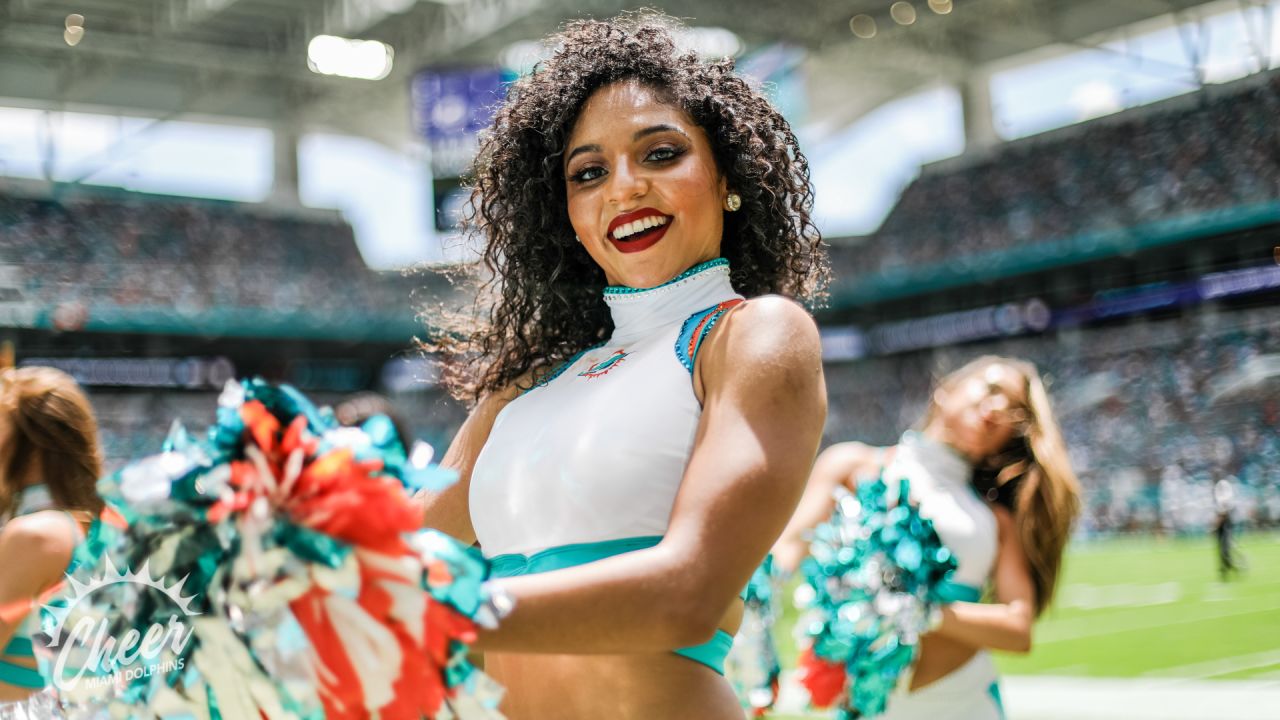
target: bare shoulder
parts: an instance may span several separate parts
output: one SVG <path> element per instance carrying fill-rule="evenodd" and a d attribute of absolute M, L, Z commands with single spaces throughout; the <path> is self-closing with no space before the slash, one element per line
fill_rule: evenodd
<path fill-rule="evenodd" d="M 819 457 L 829 463 L 842 467 L 854 468 L 872 462 L 882 453 L 883 449 L 860 442 L 854 441 L 846 441 L 833 444 L 824 450 Z"/>
<path fill-rule="evenodd" d="M 68 563 L 78 541 L 71 521 L 64 513 L 56 511 L 44 511 L 18 517 L 8 522 L 0 533 L 0 564 L 8 565 L 9 560 L 24 564 L 63 568 Z"/>
<path fill-rule="evenodd" d="M 472 409 L 470 415 L 475 416 L 491 416 L 495 415 L 508 404 L 522 394 L 522 388 L 528 386 L 521 383 L 529 381 L 527 377 L 510 384 L 500 390 L 485 394 Z"/>
<path fill-rule="evenodd" d="M 821 344 L 817 325 L 811 314 L 799 303 L 789 298 L 777 295 L 766 295 L 745 301 L 731 311 L 725 319 L 720 334 L 726 343 L 734 345 L 735 349 L 750 351 L 752 355 L 763 358 L 786 359 L 809 363 L 821 363 Z"/>
<path fill-rule="evenodd" d="M 820 472 L 838 477 L 850 487 L 859 479 L 874 475 L 878 475 L 883 458 L 884 449 L 856 441 L 848 441 L 834 444 L 822 451 L 815 464 L 815 474 Z"/>
<path fill-rule="evenodd" d="M 698 384 L 704 387 L 732 384 L 763 390 L 788 388 L 796 391 L 814 383 L 822 383 L 821 346 L 817 326 L 811 315 L 798 303 L 782 296 L 770 295 L 750 299 L 731 309 L 711 332 L 699 353 Z"/>

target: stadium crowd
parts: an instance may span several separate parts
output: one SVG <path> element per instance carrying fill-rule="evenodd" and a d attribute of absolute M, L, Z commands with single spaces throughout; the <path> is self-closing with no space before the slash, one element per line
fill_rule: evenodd
<path fill-rule="evenodd" d="M 218 392 L 145 389 L 90 388 L 90 393 L 100 426 L 105 471 L 114 472 L 131 460 L 158 453 L 176 421 L 194 435 L 201 435 L 213 423 Z M 428 387 L 391 396 L 392 402 L 410 432 L 433 447 L 437 458 L 442 455 L 466 416 L 465 409 L 438 390 Z M 335 392 L 307 391 L 307 396 L 320 405 L 335 407 L 350 395 Z"/>
<path fill-rule="evenodd" d="M 951 262 L 1021 246 L 1074 237 L 1089 232 L 1115 230 L 1195 213 L 1280 199 L 1280 127 L 1273 119 L 1280 115 L 1280 70 L 1267 77 L 1247 79 L 1228 87 L 1177 98 L 1113 117 L 1002 145 L 990 155 L 955 169 L 943 167 L 928 171 L 910 185 L 878 231 L 859 244 L 838 248 L 838 262 L 850 277 Z"/>
<path fill-rule="evenodd" d="M 413 280 L 370 271 L 362 260 L 349 225 L 343 222 L 272 216 L 231 203 L 160 198 L 122 192 L 118 196 L 80 197 L 59 201 L 0 195 L 0 263 L 18 264 L 24 277 L 24 298 L 48 309 L 77 302 L 87 308 L 102 304 L 124 307 L 160 307 L 195 319 L 208 311 L 226 308 L 253 308 L 287 317 L 300 312 L 323 319 L 358 312 L 368 315 L 390 307 L 408 307 Z"/>

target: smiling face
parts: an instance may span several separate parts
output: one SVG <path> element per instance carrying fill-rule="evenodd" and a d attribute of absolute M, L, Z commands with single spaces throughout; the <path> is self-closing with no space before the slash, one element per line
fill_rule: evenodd
<path fill-rule="evenodd" d="M 603 270 L 610 284 L 641 288 L 659 286 L 695 264 L 719 257 L 723 228 L 723 206 L 728 190 L 715 162 L 706 134 L 683 110 L 664 101 L 659 93 L 633 80 L 606 85 L 588 98 L 569 136 L 564 170 L 570 223 L 585 249 Z"/>
<path fill-rule="evenodd" d="M 934 418 L 926 432 L 945 442 L 976 462 L 988 457 L 1005 447 L 1014 436 L 1023 429 L 1030 420 L 1025 378 L 1012 367 L 998 362 L 987 365 L 947 386 L 939 389 L 934 396 L 936 410 Z"/>

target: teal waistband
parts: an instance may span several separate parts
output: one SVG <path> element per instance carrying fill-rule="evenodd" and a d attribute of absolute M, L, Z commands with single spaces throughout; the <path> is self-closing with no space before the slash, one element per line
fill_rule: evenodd
<path fill-rule="evenodd" d="M 574 544 L 555 547 L 528 556 L 521 554 L 503 554 L 491 558 L 491 576 L 500 578 L 542 573 L 582 565 L 629 552 L 654 547 L 662 540 L 662 536 L 644 536 L 589 543 Z M 725 660 L 732 646 L 733 636 L 722 630 L 718 630 L 712 640 L 701 645 L 674 650 L 676 654 L 702 664 L 723 675 Z"/>
<path fill-rule="evenodd" d="M 4 683 L 18 687 L 37 690 L 45 688 L 47 684 L 46 680 L 39 670 L 22 666 L 0 659 L 0 683 Z"/>
<path fill-rule="evenodd" d="M 47 681 L 39 670 L 8 662 L 3 658 L 35 660 L 34 646 L 32 640 L 25 636 L 13 636 L 0 654 L 0 682 L 27 689 L 41 689 L 47 686 Z M 20 624 L 19 629 L 21 632 L 26 625 Z"/>
<path fill-rule="evenodd" d="M 700 645 L 674 650 L 676 654 L 702 664 L 723 675 L 726 659 L 732 648 L 735 637 L 722 630 L 717 630 L 712 640 Z"/>
<path fill-rule="evenodd" d="M 974 586 L 950 581 L 943 581 L 933 591 L 933 595 L 936 600 L 943 603 L 960 602 L 979 602 L 982 597 L 982 589 Z"/>
<path fill-rule="evenodd" d="M 8 644 L 0 654 L 0 656 L 17 656 L 35 658 L 34 645 L 31 639 L 27 637 L 14 636 L 10 640 Z"/>
<path fill-rule="evenodd" d="M 529 574 L 537 574 L 585 564 L 629 552 L 654 547 L 662 540 L 662 536 L 645 536 L 588 543 L 573 544 L 555 547 L 528 556 L 520 554 L 504 554 L 491 558 L 491 576 L 496 577 L 508 577 Z"/>

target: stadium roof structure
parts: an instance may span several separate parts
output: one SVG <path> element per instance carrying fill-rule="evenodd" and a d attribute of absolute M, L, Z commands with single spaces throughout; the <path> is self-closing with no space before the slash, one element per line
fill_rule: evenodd
<path fill-rule="evenodd" d="M 418 67 L 435 64 L 493 64 L 502 48 L 516 41 L 541 38 L 571 17 L 608 17 L 631 5 L 620 0 L 0 0 L 0 96 L 43 107 L 139 110 L 163 119 L 190 116 L 237 118 L 283 127 L 322 126 L 396 144 L 409 137 L 408 78 Z M 960 84 L 984 66 L 1046 46 L 1098 46 L 1110 30 L 1205 5 L 1202 0 L 915 0 L 907 27 L 891 18 L 891 0 L 656 0 L 649 4 L 700 26 L 719 26 L 735 32 L 747 48 L 780 42 L 807 48 L 810 115 L 837 129 L 888 100 L 939 80 Z M 307 70 L 307 43 L 318 34 L 381 40 L 395 48 L 395 66 L 390 76 L 375 82 L 324 77 Z M 878 31 L 873 39 L 854 37 L 849 20 L 860 13 L 875 19 Z M 74 47 L 63 39 L 68 14 L 82 14 L 84 31 Z"/>

